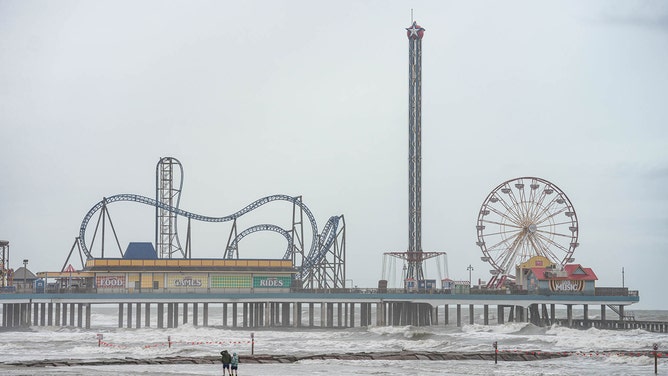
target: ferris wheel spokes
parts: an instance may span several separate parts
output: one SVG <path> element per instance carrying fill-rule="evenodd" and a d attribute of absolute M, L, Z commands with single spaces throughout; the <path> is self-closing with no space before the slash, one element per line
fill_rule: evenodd
<path fill-rule="evenodd" d="M 500 212 L 496 209 L 493 208 L 488 211 L 493 212 L 499 216 L 501 220 L 506 220 L 503 222 L 497 222 L 490 219 L 491 220 L 483 220 L 483 222 L 491 223 L 493 224 L 497 224 L 501 226 L 513 226 L 519 228 L 521 228 L 520 224 L 519 226 L 520 221 L 516 219 L 509 217 L 506 213 L 502 213 Z M 483 211 L 483 215 L 488 215 L 484 213 Z"/>
<path fill-rule="evenodd" d="M 505 226 L 519 229 L 520 231 L 522 228 L 523 227 L 514 223 L 506 223 L 489 220 L 483 220 L 483 223 L 491 224 L 495 224 L 501 226 Z"/>
<path fill-rule="evenodd" d="M 511 275 L 511 267 L 515 263 L 518 256 L 517 250 L 521 248 L 523 243 L 522 234 L 520 233 L 507 251 L 504 252 L 505 256 L 500 264 L 501 268 L 500 272 L 507 275 Z"/>
<path fill-rule="evenodd" d="M 535 211 L 535 217 L 539 217 L 553 205 L 558 196 L 558 195 L 551 198 L 547 204 L 544 204 L 544 200 L 555 191 L 547 186 L 541 191 L 540 198 L 536 203 L 534 207 Z"/>
<path fill-rule="evenodd" d="M 564 245 L 560 244 L 549 238 L 548 238 L 541 234 L 540 234 L 536 237 L 539 239 L 541 239 L 559 249 L 564 252 L 568 252 L 568 247 L 567 249 Z"/>
<path fill-rule="evenodd" d="M 504 205 L 507 211 L 508 210 L 514 214 L 515 222 L 516 223 L 520 223 L 522 220 L 522 215 L 521 208 L 516 199 L 513 192 L 511 188 L 506 188 L 507 190 L 506 192 L 502 192 L 507 194 L 510 200 L 512 205 Z M 502 203 L 507 204 L 505 200 L 501 199 Z"/>
<path fill-rule="evenodd" d="M 536 224 L 536 225 L 541 224 L 548 220 L 550 220 L 558 215 L 562 213 L 565 213 L 568 208 L 565 207 L 558 210 L 543 218 L 540 218 L 539 222 L 538 220 Z"/>
<path fill-rule="evenodd" d="M 536 226 L 538 230 L 539 229 L 545 228 L 548 227 L 555 227 L 555 226 L 571 224 L 573 222 L 569 220 L 570 221 L 559 222 L 555 223 L 541 224 Z M 540 230 L 543 231 L 545 230 Z"/>

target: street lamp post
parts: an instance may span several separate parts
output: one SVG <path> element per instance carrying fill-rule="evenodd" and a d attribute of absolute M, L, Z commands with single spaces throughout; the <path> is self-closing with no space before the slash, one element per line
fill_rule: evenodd
<path fill-rule="evenodd" d="M 472 287 L 472 283 L 471 272 L 475 269 L 471 266 L 473 265 L 469 265 L 467 268 L 467 269 L 469 272 L 469 287 Z"/>
<path fill-rule="evenodd" d="M 25 291 L 27 284 L 26 279 L 27 281 L 27 269 L 28 259 L 24 259 L 23 261 L 24 269 L 24 280 L 23 287 L 24 291 Z"/>
<path fill-rule="evenodd" d="M 407 287 L 406 281 L 407 279 L 407 267 L 405 263 L 403 266 L 403 277 L 402 279 L 404 291 L 406 291 Z"/>

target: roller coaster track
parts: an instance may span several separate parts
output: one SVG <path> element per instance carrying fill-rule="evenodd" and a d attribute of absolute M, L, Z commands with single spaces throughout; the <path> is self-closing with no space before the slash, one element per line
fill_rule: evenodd
<path fill-rule="evenodd" d="M 331 248 L 337 236 L 337 231 L 341 216 L 331 216 L 325 225 L 322 233 L 319 237 L 319 243 L 315 250 L 312 246 L 308 256 L 304 259 L 301 270 L 298 276 L 301 279 L 305 278 L 307 273 L 311 271 L 326 255 Z"/>
<path fill-rule="evenodd" d="M 288 243 L 288 246 L 285 253 L 283 257 L 284 260 L 290 260 L 292 256 L 292 250 L 290 245 L 292 244 L 292 238 L 289 232 L 282 228 L 276 225 L 270 224 L 259 224 L 248 228 L 240 233 L 234 238 L 227 250 L 226 254 L 226 258 L 230 259 L 234 258 L 234 252 L 237 248 L 239 241 L 246 236 L 259 231 L 270 231 L 278 233 L 285 237 Z"/>
<path fill-rule="evenodd" d="M 303 261 L 300 273 L 297 275 L 298 279 L 306 277 L 311 270 L 323 259 L 331 248 L 338 234 L 338 228 L 341 216 L 331 216 L 322 231 L 322 235 L 318 236 L 319 241 L 315 252 L 313 246 L 307 256 Z M 230 259 L 234 258 L 234 252 L 237 248 L 238 243 L 246 236 L 259 231 L 272 231 L 280 234 L 284 236 L 288 242 L 288 246 L 283 257 L 284 261 L 292 258 L 292 250 L 290 246 L 293 242 L 289 232 L 278 226 L 270 224 L 260 224 L 248 228 L 237 235 L 232 241 L 227 249 L 226 258 Z"/>
<path fill-rule="evenodd" d="M 306 265 L 302 265 L 305 266 L 312 267 L 310 259 L 316 262 L 321 259 L 330 248 L 336 237 L 340 216 L 332 216 L 327 222 L 319 239 L 322 240 L 317 247 L 318 251 L 314 253 L 312 251 L 307 257 Z M 290 233 L 278 226 L 271 224 L 260 224 L 248 228 L 235 237 L 231 244 L 228 248 L 226 258 L 230 259 L 234 257 L 233 253 L 239 241 L 246 236 L 259 231 L 272 231 L 280 234 L 284 236 L 290 245 L 291 239 Z M 292 254 L 289 245 L 282 259 L 287 260 L 291 258 Z"/>
<path fill-rule="evenodd" d="M 92 207 L 85 216 L 81 224 L 78 241 L 82 252 L 86 255 L 87 259 L 95 258 L 87 247 L 85 240 L 85 235 L 88 224 L 95 213 L 107 205 L 114 202 L 133 202 L 167 210 L 181 216 L 191 219 L 204 222 L 226 222 L 234 220 L 268 203 L 275 201 L 287 201 L 300 207 L 306 215 L 311 225 L 313 238 L 308 255 L 303 261 L 300 274 L 302 275 L 317 264 L 327 253 L 336 238 L 336 232 L 340 216 L 331 217 L 325 226 L 322 235 L 318 234 L 317 224 L 311 211 L 302 202 L 300 198 L 286 195 L 274 195 L 261 198 L 251 203 L 242 209 L 230 215 L 222 217 L 213 217 L 200 215 L 161 203 L 148 197 L 132 194 L 119 194 L 105 198 Z M 273 231 L 282 234 L 291 244 L 291 237 L 284 229 L 273 225 L 256 225 L 245 230 L 234 239 L 235 245 L 242 238 L 251 233 L 259 231 Z M 289 246 L 284 257 L 290 257 L 292 251 Z M 230 252 L 226 249 L 228 258 Z"/>
<path fill-rule="evenodd" d="M 336 232 L 338 225 L 339 220 L 339 216 L 332 216 L 327 222 L 319 239 L 319 244 L 314 253 L 314 248 L 312 248 L 304 263 L 308 268 L 312 267 L 311 263 L 314 263 L 321 259 L 327 251 L 331 246 L 336 236 Z"/>

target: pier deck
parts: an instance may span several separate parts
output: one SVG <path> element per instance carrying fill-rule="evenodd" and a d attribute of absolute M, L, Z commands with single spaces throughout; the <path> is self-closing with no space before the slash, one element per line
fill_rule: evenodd
<path fill-rule="evenodd" d="M 90 321 L 92 305 L 113 304 L 118 306 L 118 327 L 177 327 L 180 322 L 187 323 L 189 317 L 194 325 L 209 326 L 209 306 L 222 307 L 223 322 L 233 327 L 336 327 L 410 325 L 422 326 L 439 324 L 439 316 L 444 321 L 441 325 L 450 325 L 450 307 L 456 307 L 456 325 L 462 326 L 462 306 L 468 306 L 468 324 L 474 324 L 474 307 L 483 307 L 482 323 L 489 326 L 491 317 L 501 324 L 507 321 L 531 322 L 540 325 L 558 324 L 576 327 L 597 327 L 609 329 L 639 328 L 652 331 L 667 332 L 668 326 L 663 324 L 630 324 L 625 320 L 624 307 L 639 302 L 638 295 L 619 296 L 478 294 L 406 293 L 349 292 L 320 292 L 262 293 L 116 293 L 106 294 L 84 293 L 0 294 L 2 309 L 2 327 L 7 328 L 27 326 L 72 326 L 89 328 L 96 325 Z M 556 319 L 554 306 L 564 306 L 567 311 L 567 319 Z M 600 307 L 600 320 L 589 320 L 589 306 Z M 573 317 L 573 306 L 583 306 L 583 319 Z M 497 308 L 490 316 L 490 306 Z M 606 320 L 606 312 L 610 319 Z"/>

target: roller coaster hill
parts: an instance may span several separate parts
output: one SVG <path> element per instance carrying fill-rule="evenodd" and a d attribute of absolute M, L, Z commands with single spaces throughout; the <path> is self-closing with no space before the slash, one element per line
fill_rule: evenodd
<path fill-rule="evenodd" d="M 313 214 L 300 197 L 280 194 L 263 197 L 254 201 L 232 214 L 218 217 L 206 216 L 187 211 L 179 207 L 183 184 L 183 166 L 174 157 L 163 157 L 156 165 L 156 199 L 134 194 L 119 194 L 107 197 L 96 203 L 84 216 L 78 234 L 60 271 L 56 272 L 41 272 L 36 275 L 45 280 L 47 290 L 107 293 L 157 292 L 284 292 L 305 289 L 343 289 L 345 285 L 345 221 L 343 215 L 331 216 L 320 231 Z M 118 201 L 155 207 L 155 246 L 149 242 L 131 242 L 123 252 L 119 238 L 109 209 Z M 225 248 L 220 250 L 220 258 L 192 258 L 192 221 L 231 224 Z M 286 247 L 281 257 L 274 259 L 239 258 L 239 245 L 244 238 L 259 232 L 271 232 L 279 234 L 285 239 Z M 288 203 L 290 207 L 291 225 L 287 228 L 272 223 L 261 223 L 241 228 L 242 218 L 272 203 Z M 109 257 L 105 255 L 105 239 L 110 233 L 121 257 Z M 76 249 L 83 267 L 76 269 L 70 263 Z M 181 243 L 178 227 L 185 220 L 185 243 Z M 305 238 L 305 228 L 311 235 L 310 239 Z M 90 229 L 92 222 L 96 222 L 91 235 Z"/>

